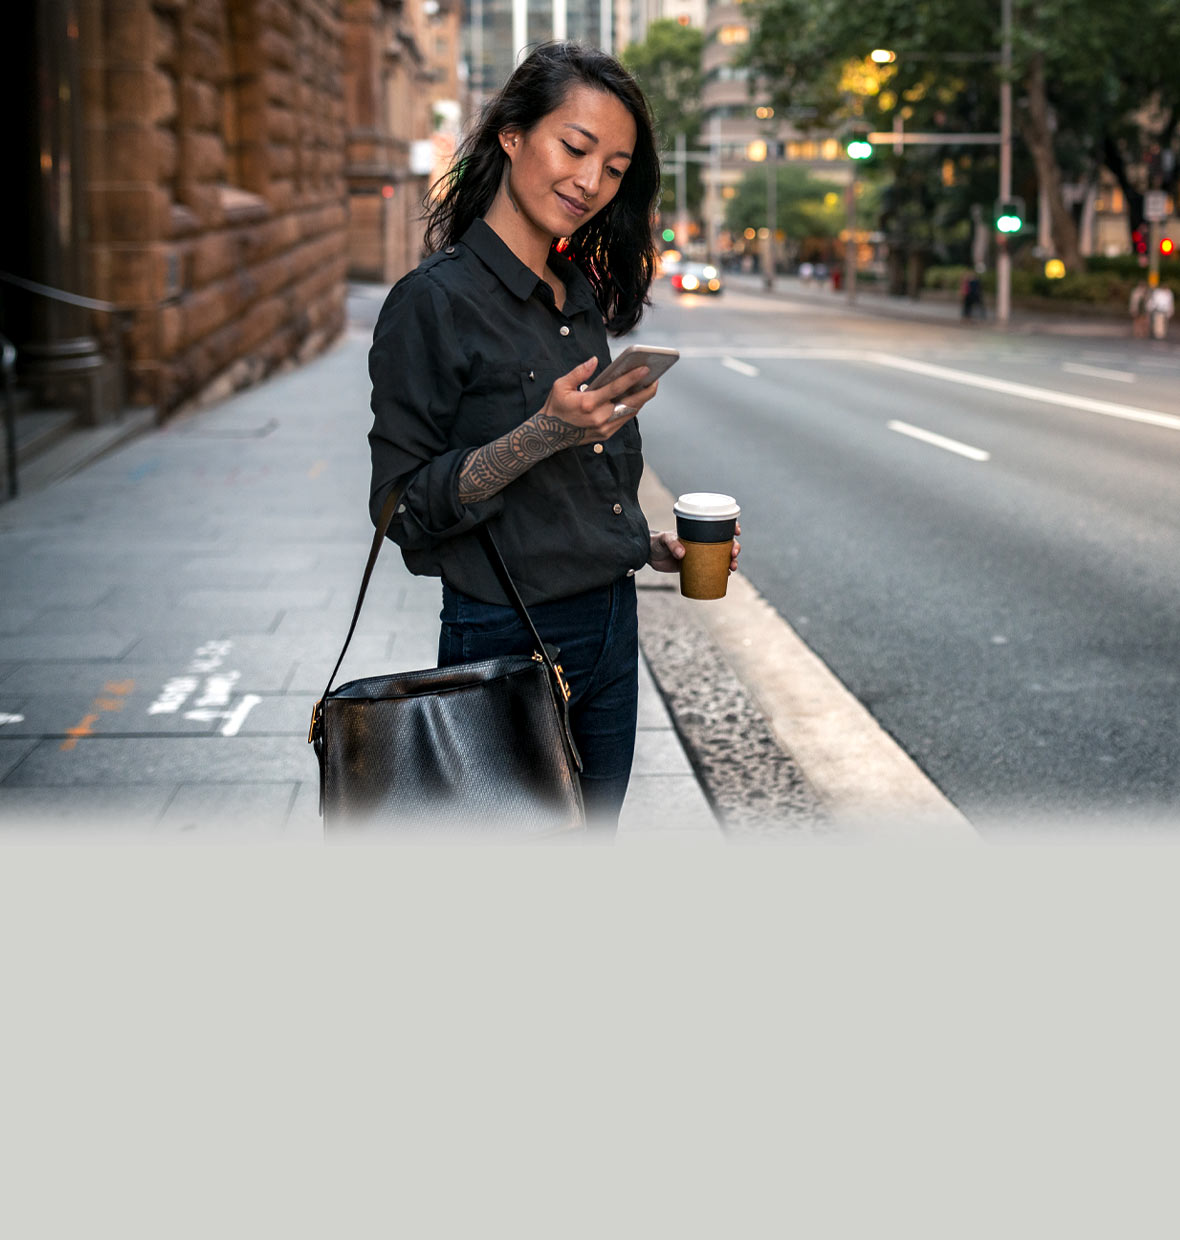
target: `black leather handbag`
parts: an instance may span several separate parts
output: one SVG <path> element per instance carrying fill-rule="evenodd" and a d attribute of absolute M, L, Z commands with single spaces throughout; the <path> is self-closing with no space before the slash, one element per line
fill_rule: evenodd
<path fill-rule="evenodd" d="M 331 688 L 354 633 L 369 582 L 399 497 L 389 496 L 379 517 L 349 631 L 322 698 L 314 706 L 309 736 L 319 763 L 321 813 L 327 830 L 468 835 L 514 838 L 540 837 L 583 828 L 585 817 L 579 777 L 581 762 L 569 728 L 568 690 L 553 649 L 542 642 L 487 528 L 479 527 L 480 540 L 513 607 L 534 639 L 534 653 L 361 679 Z"/>

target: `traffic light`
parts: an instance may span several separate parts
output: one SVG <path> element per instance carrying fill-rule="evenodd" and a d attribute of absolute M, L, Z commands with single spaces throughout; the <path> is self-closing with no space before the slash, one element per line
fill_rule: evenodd
<path fill-rule="evenodd" d="M 1020 232 L 1023 226 L 1024 204 L 1019 197 L 997 203 L 995 222 L 996 229 L 1003 234 L 1014 234 Z"/>
<path fill-rule="evenodd" d="M 873 144 L 863 135 L 855 134 L 848 136 L 845 140 L 845 147 L 846 153 L 850 159 L 860 161 L 867 160 L 873 156 Z"/>
<path fill-rule="evenodd" d="M 1164 257 L 1171 257 L 1175 251 L 1174 242 L 1168 237 L 1164 237 L 1160 239 L 1159 248 L 1160 255 Z"/>
<path fill-rule="evenodd" d="M 1139 255 L 1146 255 L 1147 249 L 1147 241 L 1142 231 L 1137 229 L 1132 232 L 1132 242 L 1135 253 Z"/>

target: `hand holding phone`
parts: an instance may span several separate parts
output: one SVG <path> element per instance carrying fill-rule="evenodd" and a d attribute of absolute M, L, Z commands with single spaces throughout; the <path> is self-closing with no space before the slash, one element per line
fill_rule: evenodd
<path fill-rule="evenodd" d="M 679 350 L 656 346 L 630 345 L 589 383 L 589 390 L 597 389 L 621 377 L 631 370 L 644 366 L 648 367 L 648 373 L 633 386 L 615 398 L 622 403 L 632 393 L 648 386 L 662 376 L 679 358 Z"/>

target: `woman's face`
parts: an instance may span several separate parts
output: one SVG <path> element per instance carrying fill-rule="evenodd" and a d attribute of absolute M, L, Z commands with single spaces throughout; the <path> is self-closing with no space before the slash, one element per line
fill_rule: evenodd
<path fill-rule="evenodd" d="M 529 130 L 506 129 L 498 135 L 511 164 L 508 192 L 511 205 L 521 225 L 549 239 L 570 235 L 612 201 L 630 164 L 636 138 L 636 124 L 629 110 L 615 95 L 580 84 L 572 87 L 561 104 Z"/>

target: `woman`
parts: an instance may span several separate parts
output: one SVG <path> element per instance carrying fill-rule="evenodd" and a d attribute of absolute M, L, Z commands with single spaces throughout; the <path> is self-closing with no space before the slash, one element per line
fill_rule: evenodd
<path fill-rule="evenodd" d="M 572 730 L 584 764 L 583 789 L 590 824 L 613 830 L 626 792 L 635 744 L 638 652 L 634 574 L 644 563 L 672 573 L 685 552 L 673 533 L 650 533 L 636 497 L 643 462 L 636 414 L 656 395 L 656 382 L 622 397 L 644 371 L 590 392 L 586 387 L 610 356 L 606 338 L 633 329 L 648 302 L 656 257 L 650 227 L 659 187 L 659 166 L 648 109 L 638 86 L 617 61 L 596 49 L 554 42 L 535 49 L 486 108 L 428 208 L 426 242 L 433 254 L 393 288 L 380 314 L 370 355 L 373 401 L 371 512 L 375 519 L 392 487 L 402 488 L 391 534 L 412 572 L 443 577 L 439 666 L 531 650 L 532 643 L 497 581 L 473 529 L 486 521 L 543 640 L 557 646 L 569 686 Z"/>

